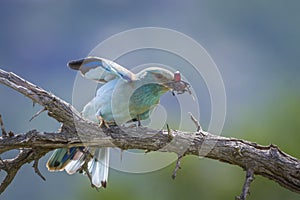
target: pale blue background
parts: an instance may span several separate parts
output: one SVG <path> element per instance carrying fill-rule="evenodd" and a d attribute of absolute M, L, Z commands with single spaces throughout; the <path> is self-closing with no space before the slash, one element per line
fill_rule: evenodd
<path fill-rule="evenodd" d="M 72 90 L 75 73 L 66 67 L 66 63 L 70 60 L 86 56 L 97 44 L 112 35 L 125 30 L 138 27 L 153 26 L 169 28 L 182 32 L 193 38 L 207 50 L 218 66 L 225 84 L 228 102 L 226 123 L 223 135 L 247 139 L 263 144 L 275 143 L 290 154 L 300 158 L 299 144 L 300 94 L 299 86 L 300 64 L 300 3 L 296 0 L 281 1 L 277 0 L 260 0 L 246 1 L 234 0 L 220 1 L 212 0 L 190 1 L 123 1 L 119 0 L 91 1 L 41 1 L 1 0 L 0 5 L 0 65 L 2 69 L 13 72 L 50 91 L 67 101 L 72 102 Z M 48 181 L 44 182 L 34 173 L 30 163 L 23 167 L 13 182 L 0 199 L 82 199 L 85 195 L 93 199 L 115 199 L 119 197 L 133 199 L 181 199 L 185 197 L 192 199 L 231 199 L 240 192 L 244 177 L 242 169 L 207 159 L 187 158 L 177 180 L 173 181 L 170 178 L 174 165 L 158 172 L 139 175 L 126 174 L 113 171 L 107 191 L 96 192 L 89 188 L 89 184 L 86 178 L 81 176 L 69 176 L 64 173 L 48 173 L 44 164 L 49 156 L 40 161 L 40 169 Z M 0 85 L 0 112 L 4 118 L 6 128 L 15 132 L 25 132 L 34 128 L 44 131 L 54 131 L 60 126 L 44 113 L 32 122 L 28 122 L 32 115 L 39 110 L 39 106 L 32 108 L 31 101 L 7 87 Z M 281 188 L 273 182 L 257 177 L 252 187 L 250 199 L 300 199 L 300 196 Z M 207 126 L 209 118 L 209 108 L 204 108 L 203 124 Z M 129 59 L 121 64 L 130 63 Z"/>

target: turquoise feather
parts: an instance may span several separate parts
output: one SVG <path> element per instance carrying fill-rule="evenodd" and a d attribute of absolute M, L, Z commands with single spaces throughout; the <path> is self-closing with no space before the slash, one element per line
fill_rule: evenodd
<path fill-rule="evenodd" d="M 97 94 L 89 103 L 85 105 L 82 111 L 82 116 L 89 120 L 99 123 L 99 118 L 109 124 L 123 124 L 127 122 L 139 120 L 144 120 L 149 118 L 149 113 L 153 108 L 159 104 L 159 100 L 162 95 L 168 91 L 172 90 L 176 90 L 175 86 L 185 92 L 185 85 L 181 85 L 180 74 L 176 73 L 176 81 L 174 78 L 174 73 L 162 68 L 156 67 L 147 68 L 136 74 L 133 73 L 114 62 L 102 58 L 94 57 L 88 57 L 84 59 L 69 62 L 69 67 L 80 71 L 83 76 L 88 79 L 95 80 L 105 84 L 97 90 Z M 46 165 L 50 171 L 59 171 L 64 169 L 70 174 L 77 172 L 81 167 L 85 161 L 86 153 L 90 153 L 93 157 L 88 164 L 93 184 L 98 187 L 106 187 L 108 177 L 109 163 L 109 148 L 98 148 L 92 149 L 88 147 L 75 147 L 68 149 L 56 149 Z"/>

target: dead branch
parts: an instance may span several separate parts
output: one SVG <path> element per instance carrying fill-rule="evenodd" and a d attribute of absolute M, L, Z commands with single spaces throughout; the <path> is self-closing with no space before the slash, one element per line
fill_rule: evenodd
<path fill-rule="evenodd" d="M 254 174 L 252 169 L 250 168 L 248 168 L 246 174 L 245 182 L 244 183 L 242 192 L 240 196 L 235 198 L 237 199 L 235 200 L 246 200 L 247 195 L 250 194 L 250 185 L 251 183 L 254 179 Z"/>
<path fill-rule="evenodd" d="M 77 110 L 71 105 L 52 94 L 12 73 L 9 73 L 0 69 L 0 83 L 4 84 L 21 93 L 42 106 L 48 111 L 48 115 L 63 124 L 61 128 L 58 132 L 48 133 L 33 130 L 23 134 L 10 134 L 10 137 L 0 137 L 0 154 L 13 149 L 23 149 L 16 158 L 12 159 L 0 160 L 0 170 L 6 171 L 7 175 L 2 183 L 0 187 L 0 192 L 3 192 L 13 179 L 20 167 L 29 162 L 35 161 L 34 168 L 38 175 L 42 177 L 37 168 L 37 161 L 48 152 L 54 149 L 62 147 L 83 146 L 114 147 L 118 147 L 122 149 L 143 149 L 149 151 L 173 152 L 181 156 L 190 155 L 202 156 L 239 166 L 247 171 L 247 177 L 245 183 L 242 194 L 239 198 L 245 198 L 248 193 L 250 184 L 253 178 L 253 174 L 266 177 L 278 183 L 282 186 L 294 192 L 300 193 L 300 161 L 283 152 L 276 145 L 263 146 L 243 140 L 218 136 L 209 133 L 202 130 L 200 125 L 195 119 L 193 120 L 198 127 L 198 131 L 194 133 L 170 130 L 166 131 L 160 130 L 155 130 L 144 127 L 133 128 L 125 127 L 98 128 L 99 126 L 82 118 Z M 252 176 L 248 176 L 250 172 Z"/>

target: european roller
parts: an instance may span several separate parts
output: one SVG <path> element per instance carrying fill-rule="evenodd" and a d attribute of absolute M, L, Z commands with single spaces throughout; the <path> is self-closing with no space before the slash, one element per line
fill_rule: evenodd
<path fill-rule="evenodd" d="M 151 67 L 144 69 L 138 73 L 133 73 L 125 68 L 114 62 L 103 58 L 95 57 L 88 57 L 86 58 L 69 62 L 68 66 L 72 69 L 80 71 L 83 77 L 104 84 L 98 89 L 94 98 L 88 103 L 84 107 L 82 111 L 82 116 L 86 119 L 100 124 L 100 126 L 123 125 L 129 122 L 136 121 L 140 127 L 142 120 L 148 119 L 152 110 L 159 104 L 160 97 L 168 91 L 179 94 L 186 92 L 190 93 L 189 84 L 181 80 L 181 76 L 180 72 L 174 72 L 158 67 Z M 88 164 L 88 168 L 91 178 L 92 184 L 97 187 L 106 187 L 108 177 L 109 165 L 109 148 L 73 147 L 69 149 L 64 148 L 56 149 L 50 158 L 47 163 L 47 168 L 51 171 L 60 171 L 65 170 L 68 174 L 73 174 L 80 171 L 86 159 L 87 154 L 92 155 Z"/>

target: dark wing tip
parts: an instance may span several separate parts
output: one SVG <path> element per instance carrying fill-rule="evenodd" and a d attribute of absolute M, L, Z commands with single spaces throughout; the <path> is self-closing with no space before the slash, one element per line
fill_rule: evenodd
<path fill-rule="evenodd" d="M 70 68 L 75 70 L 79 70 L 85 59 L 81 59 L 79 60 L 74 60 L 67 63 L 69 64 L 67 64 Z"/>

